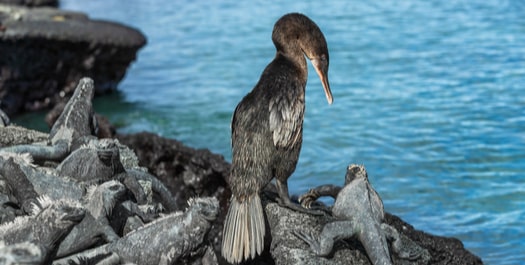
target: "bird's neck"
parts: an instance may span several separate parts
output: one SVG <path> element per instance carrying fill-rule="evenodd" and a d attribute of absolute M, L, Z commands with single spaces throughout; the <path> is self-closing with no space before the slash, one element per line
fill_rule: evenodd
<path fill-rule="evenodd" d="M 297 69 L 299 72 L 301 76 L 305 81 L 306 83 L 306 79 L 308 75 L 308 69 L 307 64 L 304 53 L 303 53 L 301 49 L 296 49 L 294 50 L 290 50 L 286 51 L 278 50 L 276 56 L 276 58 L 281 57 L 286 60 L 293 64 Z"/>

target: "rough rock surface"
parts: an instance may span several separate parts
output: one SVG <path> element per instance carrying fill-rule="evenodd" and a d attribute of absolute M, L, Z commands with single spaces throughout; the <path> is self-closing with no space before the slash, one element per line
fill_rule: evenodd
<path fill-rule="evenodd" d="M 218 257 L 220 264 L 227 264 L 220 256 L 220 244 L 223 222 L 231 194 L 224 180 L 229 172 L 229 165 L 221 156 L 213 154 L 207 150 L 197 150 L 187 147 L 175 140 L 166 139 L 151 133 L 140 133 L 129 135 L 116 135 L 120 142 L 128 146 L 135 151 L 140 161 L 140 165 L 146 167 L 169 187 L 172 193 L 183 201 L 192 196 L 214 196 L 219 199 L 221 206 L 221 211 L 208 237 L 213 244 Z M 362 245 L 357 239 L 337 242 L 334 248 L 334 255 L 328 258 L 315 257 L 309 246 L 290 232 L 298 227 L 314 229 L 318 232 L 324 224 L 333 219 L 325 216 L 318 217 L 301 214 L 279 206 L 273 202 L 274 193 L 266 192 L 263 201 L 270 232 L 265 240 L 265 250 L 261 256 L 244 264 L 371 264 Z M 441 237 L 432 235 L 416 230 L 410 225 L 393 215 L 386 213 L 386 223 L 396 228 L 400 234 L 406 236 L 430 252 L 431 258 L 429 264 L 482 264 L 481 259 L 466 250 L 461 242 L 454 238 Z M 405 264 L 403 261 L 394 257 L 394 264 Z"/>
<path fill-rule="evenodd" d="M 180 205 L 176 207 L 182 210 L 190 197 L 216 197 L 220 203 L 218 219 L 213 222 L 210 231 L 204 241 L 213 247 L 215 254 L 207 255 L 213 257 L 217 256 L 219 264 L 227 264 L 220 256 L 220 248 L 223 222 L 231 194 L 226 185 L 225 178 L 229 175 L 230 164 L 226 162 L 222 156 L 214 154 L 207 150 L 201 149 L 197 150 L 188 147 L 175 140 L 166 139 L 151 133 L 140 133 L 129 135 L 116 135 L 119 141 L 136 152 L 140 166 L 146 167 L 154 175 L 164 182 Z M 276 193 L 269 184 L 262 196 L 267 221 L 268 231 L 265 241 L 265 250 L 262 255 L 253 260 L 246 262 L 248 264 L 370 264 L 366 251 L 360 242 L 355 238 L 337 241 L 332 254 L 325 258 L 316 256 L 311 250 L 309 245 L 297 237 L 293 231 L 300 227 L 303 231 L 318 235 L 320 230 L 328 221 L 333 221 L 333 217 L 327 216 L 313 216 L 300 213 L 281 207 L 275 203 Z M 428 264 L 482 264 L 482 260 L 466 250 L 458 239 L 435 236 L 417 230 L 397 217 L 386 213 L 385 222 L 397 229 L 401 235 L 408 238 L 428 251 L 431 257 Z M 35 136 L 35 132 L 12 126 L 0 127 L 7 139 L 21 138 L 24 144 L 28 144 L 39 139 L 48 139 L 47 133 L 41 137 Z M 0 212 L 4 215 L 6 220 L 12 219 L 17 211 L 11 211 L 7 208 Z M 393 256 L 394 264 L 412 264 L 395 257 Z M 203 258 L 197 259 L 196 264 L 207 259 L 203 254 Z M 210 251 L 202 249 L 200 253 L 208 253 Z M 12 140 L 8 140 L 5 144 L 10 145 Z M 212 257 L 211 264 L 216 262 Z M 4 205 L 10 207 L 13 203 Z M 7 171 L 2 175 L 9 175 Z"/>
<path fill-rule="evenodd" d="M 137 52 L 146 42 L 144 35 L 137 30 L 117 23 L 97 20 L 90 20 L 85 14 L 58 10 L 53 8 L 40 8 L 34 9 L 10 5 L 0 4 L 0 70 L 0 106 L 9 116 L 21 111 L 38 109 L 52 106 L 73 91 L 78 80 L 83 76 L 94 78 L 98 94 L 114 90 L 123 77 L 130 63 L 135 60 Z"/>

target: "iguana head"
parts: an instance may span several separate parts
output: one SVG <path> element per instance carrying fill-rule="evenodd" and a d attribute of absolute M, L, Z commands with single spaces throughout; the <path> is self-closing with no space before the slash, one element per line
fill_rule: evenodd
<path fill-rule="evenodd" d="M 365 167 L 361 165 L 352 164 L 348 166 L 347 171 L 345 177 L 345 185 L 346 185 L 357 179 L 363 179 L 367 181 L 368 179 L 367 173 Z"/>

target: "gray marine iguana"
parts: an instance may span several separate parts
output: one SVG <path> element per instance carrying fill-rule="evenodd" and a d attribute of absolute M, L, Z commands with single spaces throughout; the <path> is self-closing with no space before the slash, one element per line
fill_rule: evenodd
<path fill-rule="evenodd" d="M 74 226 L 80 222 L 85 217 L 85 209 L 81 207 L 79 203 L 69 200 L 53 200 L 48 197 L 42 196 L 34 205 L 32 215 L 17 217 L 14 221 L 0 225 L 0 237 L 5 245 L 10 245 L 27 242 L 35 244 L 42 250 L 44 258 L 45 264 L 49 264 L 55 255 L 58 245 Z"/>
<path fill-rule="evenodd" d="M 97 182 L 90 183 L 77 181 L 73 179 L 64 178 L 57 176 L 55 172 L 49 168 L 39 167 L 32 164 L 31 156 L 27 154 L 8 153 L 0 151 L 0 173 L 14 192 L 13 192 L 20 206 L 28 205 L 39 196 L 46 196 L 54 200 L 67 199 L 79 202 L 85 193 L 87 187 Z"/>
<path fill-rule="evenodd" d="M 62 113 L 52 127 L 50 131 L 47 145 L 39 145 L 35 144 L 27 145 L 19 145 L 2 148 L 9 152 L 24 153 L 30 153 L 34 160 L 39 161 L 47 161 L 45 160 L 59 161 L 65 158 L 71 151 L 76 149 L 96 135 L 97 124 L 92 105 L 92 101 L 95 91 L 93 79 L 87 78 L 81 78 L 72 96 L 67 103 Z"/>
<path fill-rule="evenodd" d="M 66 177 L 71 177 L 80 181 L 89 181 L 95 179 L 99 179 L 110 180 L 116 175 L 125 171 L 125 170 L 120 160 L 120 153 L 117 144 L 118 140 L 110 139 L 92 139 L 87 143 L 81 146 L 66 157 L 56 168 L 57 174 Z"/>
<path fill-rule="evenodd" d="M 88 143 L 83 145 L 72 153 L 57 166 L 57 173 L 61 176 L 71 177 L 77 180 L 84 181 L 91 181 L 95 179 L 102 179 L 106 180 L 113 179 L 117 179 L 126 185 L 126 186 L 134 195 L 139 204 L 151 203 L 147 199 L 140 182 L 150 182 L 152 191 L 158 195 L 163 206 L 170 211 L 175 211 L 177 207 L 177 203 L 171 193 L 164 184 L 154 176 L 135 167 L 131 168 L 125 168 L 120 159 L 120 143 L 115 139 L 91 139 Z"/>
<path fill-rule="evenodd" d="M 331 253 L 335 240 L 357 236 L 358 240 L 362 243 L 371 262 L 375 265 L 382 265 L 393 264 L 390 254 L 387 239 L 392 241 L 392 249 L 401 259 L 415 260 L 419 258 L 425 263 L 429 261 L 429 255 L 427 250 L 420 247 L 407 238 L 402 238 L 396 229 L 384 223 L 384 208 L 381 198 L 369 183 L 366 169 L 362 166 L 352 164 L 348 167 L 343 188 L 331 185 L 325 185 L 311 190 L 306 194 L 301 196 L 299 200 L 305 207 L 309 207 L 313 201 L 322 195 L 328 195 L 336 198 L 332 210 L 332 214 L 336 221 L 325 224 L 319 237 L 299 231 L 294 231 L 294 234 L 310 245 L 313 252 L 320 256 L 327 256 Z"/>
<path fill-rule="evenodd" d="M 190 256 L 202 247 L 205 236 L 211 227 L 212 223 L 216 218 L 219 210 L 219 204 L 217 199 L 212 197 L 190 199 L 186 211 L 169 214 L 143 226 L 114 242 L 55 261 L 54 264 L 67 264 L 80 259 L 86 259 L 102 255 L 106 255 L 112 252 L 117 254 L 120 258 L 120 262 L 140 264 L 176 264 L 181 258 Z"/>
<path fill-rule="evenodd" d="M 101 239 L 107 243 L 115 241 L 120 238 L 110 225 L 109 219 L 111 215 L 113 207 L 125 193 L 126 189 L 123 184 L 115 180 L 112 180 L 89 188 L 81 203 L 86 207 L 86 215 L 82 221 L 72 229 L 60 245 L 57 253 L 57 257 L 61 257 L 76 253 L 89 248 L 95 244 Z"/>

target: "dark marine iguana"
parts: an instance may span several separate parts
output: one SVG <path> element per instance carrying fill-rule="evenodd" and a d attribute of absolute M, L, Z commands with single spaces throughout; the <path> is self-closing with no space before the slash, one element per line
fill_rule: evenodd
<path fill-rule="evenodd" d="M 400 258 L 410 260 L 422 259 L 425 264 L 429 259 L 428 251 L 418 246 L 409 239 L 400 236 L 396 229 L 384 223 L 384 207 L 381 199 L 369 182 L 365 166 L 350 165 L 345 176 L 345 186 L 342 188 L 330 185 L 321 186 L 300 197 L 300 201 L 305 207 L 309 207 L 313 201 L 322 195 L 328 195 L 336 198 L 332 209 L 332 213 L 336 220 L 325 224 L 319 237 L 299 231 L 294 231 L 294 234 L 309 244 L 313 252 L 320 256 L 326 256 L 330 254 L 336 240 L 356 236 L 364 247 L 372 264 L 377 265 L 393 264 L 390 254 L 387 239 L 392 241 L 392 248 Z"/>
<path fill-rule="evenodd" d="M 92 100 L 94 96 L 94 83 L 92 79 L 88 78 L 81 78 L 72 96 L 67 103 L 62 113 L 52 127 L 49 136 L 47 145 L 18 145 L 4 148 L 2 149 L 9 152 L 24 153 L 30 153 L 34 160 L 39 161 L 51 160 L 55 161 L 59 161 L 65 158 L 71 151 L 76 149 L 96 135 L 97 124 L 92 105 Z"/>
<path fill-rule="evenodd" d="M 112 252 L 117 254 L 120 258 L 120 262 L 126 263 L 143 264 L 176 264 L 181 258 L 189 256 L 202 247 L 204 238 L 211 227 L 211 223 L 216 219 L 219 209 L 219 204 L 217 199 L 213 197 L 208 197 L 204 198 L 195 198 L 188 201 L 189 207 L 183 212 L 178 212 L 167 215 L 145 225 L 126 235 L 117 241 L 58 260 L 53 264 L 67 264 L 76 260 L 99 256 L 100 255 L 106 255 Z"/>
<path fill-rule="evenodd" d="M 31 215 L 18 217 L 13 221 L 0 226 L 0 237 L 5 245 L 10 245 L 27 242 L 35 244 L 42 250 L 46 265 L 54 258 L 58 245 L 71 230 L 76 225 L 84 218 L 85 210 L 76 202 L 69 200 L 60 200 L 56 201 L 44 196 L 40 198 L 34 205 Z"/>

